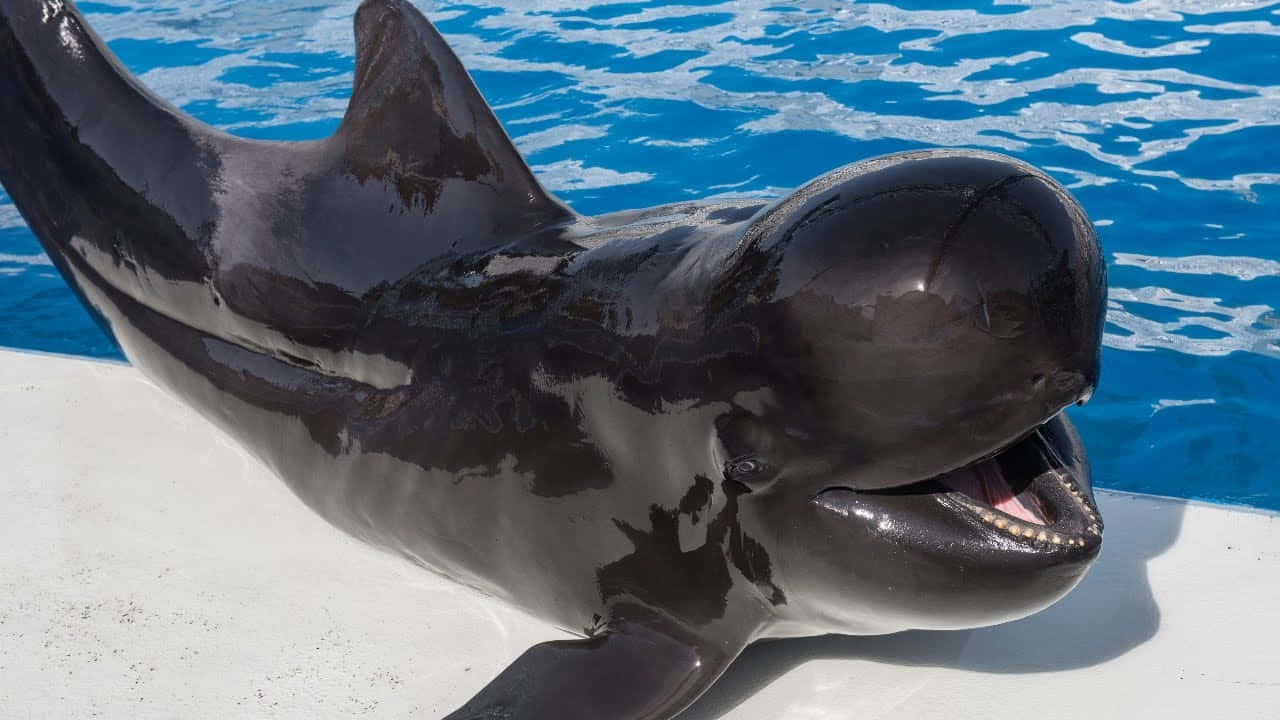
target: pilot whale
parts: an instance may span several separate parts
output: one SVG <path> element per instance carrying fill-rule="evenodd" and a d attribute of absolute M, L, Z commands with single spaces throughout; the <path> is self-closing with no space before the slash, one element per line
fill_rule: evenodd
<path fill-rule="evenodd" d="M 1098 381 L 1106 272 L 1092 224 L 1068 191 L 1029 164 L 983 151 L 930 150 L 870 159 L 828 173 L 772 204 L 743 200 L 694 202 L 585 218 L 542 189 L 456 57 L 427 19 L 405 0 L 365 0 L 356 13 L 356 73 L 349 110 L 331 138 L 297 143 L 246 141 L 203 125 L 157 98 L 126 72 L 67 0 L 0 0 L 0 180 L 64 277 L 141 371 L 237 439 L 282 478 L 302 501 L 339 529 L 574 632 L 582 639 L 533 646 L 451 718 L 670 718 L 697 698 L 750 642 L 765 638 L 981 627 L 1025 616 L 1051 605 L 1076 585 L 1100 550 L 1102 531 L 1082 442 L 1062 411 L 1087 399 Z"/>

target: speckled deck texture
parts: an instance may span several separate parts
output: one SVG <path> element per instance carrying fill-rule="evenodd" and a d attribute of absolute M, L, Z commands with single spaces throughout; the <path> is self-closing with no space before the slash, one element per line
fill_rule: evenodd
<path fill-rule="evenodd" d="M 272 475 L 210 425 L 124 366 L 0 350 L 0 718 L 210 718 L 435 718 L 459 706 L 529 644 L 565 636 L 554 628 L 349 539 L 314 516 Z M 683 718 L 906 720 L 1028 717 L 1051 719 L 1213 718 L 1280 719 L 1280 515 L 1103 491 L 1098 498 L 1108 525 L 1102 559 L 1080 587 L 1057 606 L 1028 620 L 980 631 L 771 642 L 752 647 Z"/>

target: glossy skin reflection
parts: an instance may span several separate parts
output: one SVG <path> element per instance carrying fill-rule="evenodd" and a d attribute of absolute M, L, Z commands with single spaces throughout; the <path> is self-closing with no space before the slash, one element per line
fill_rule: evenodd
<path fill-rule="evenodd" d="M 234 138 L 201 125 L 148 94 L 109 56 L 69 3 L 0 0 L 0 178 L 55 263 L 140 369 L 218 424 L 274 469 L 309 506 L 342 530 L 588 637 L 537 646 L 452 717 L 668 718 L 693 701 L 749 642 L 762 637 L 980 626 L 1035 613 L 1073 588 L 1098 552 L 1101 535 L 1083 450 L 1061 409 L 1090 395 L 1097 379 L 1106 279 L 1093 227 L 1073 199 L 1045 174 L 1010 158 L 968 151 L 926 151 L 875 159 L 840 169 L 769 206 L 747 201 L 692 203 L 590 218 L 576 215 L 540 187 L 452 53 L 424 17 L 402 0 L 367 0 L 356 14 L 357 72 L 351 107 L 334 137 L 311 143 L 261 143 Z M 982 468 L 1038 509 L 1044 523 L 1019 525 L 946 483 Z"/>

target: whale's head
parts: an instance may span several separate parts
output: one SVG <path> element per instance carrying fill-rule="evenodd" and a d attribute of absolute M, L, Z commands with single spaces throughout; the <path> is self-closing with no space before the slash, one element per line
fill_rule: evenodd
<path fill-rule="evenodd" d="M 717 422 L 715 444 L 729 482 L 741 487 L 743 520 L 773 539 L 775 573 L 788 592 L 787 615 L 834 632 L 877 633 L 912 628 L 961 628 L 998 623 L 1039 611 L 1076 585 L 1100 549 L 1102 524 L 1093 500 L 1085 452 L 1063 409 L 1087 400 L 1098 382 L 1106 270 L 1092 225 L 1071 195 L 1040 170 L 989 152 L 930 151 L 891 156 L 853 165 L 817 180 L 759 215 L 745 232 L 713 304 L 754 330 L 760 391 L 743 393 Z"/>

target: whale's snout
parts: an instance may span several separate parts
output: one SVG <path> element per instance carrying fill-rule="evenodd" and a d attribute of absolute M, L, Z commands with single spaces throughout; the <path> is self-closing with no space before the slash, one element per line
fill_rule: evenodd
<path fill-rule="evenodd" d="M 1036 358 L 1040 368 L 1028 378 L 1047 404 L 1059 407 L 1086 399 L 1098 382 L 1100 337 L 1105 298 L 1105 268 L 1092 224 L 1073 197 L 1052 179 L 1022 163 L 1004 158 L 978 155 L 937 160 L 939 178 L 955 173 L 951 186 L 938 187 L 939 214 L 956 213 L 941 234 L 921 244 L 919 266 L 927 266 L 924 292 L 944 300 L 949 306 L 966 305 L 971 310 L 969 331 L 1005 341 L 986 345 L 988 363 L 1013 364 L 1020 358 Z"/>
<path fill-rule="evenodd" d="M 748 309 L 767 330 L 769 352 L 786 374 L 813 387 L 815 421 L 845 456 L 835 464 L 849 469 L 845 484 L 867 490 L 908 484 L 993 453 L 1068 406 L 1087 399 L 1098 383 L 1106 272 L 1092 223 L 1069 193 L 1044 173 L 1011 158 L 980 152 L 934 151 L 891 156 L 849 166 L 802 189 L 763 215 L 748 234 L 757 255 L 753 261 L 769 281 L 767 302 Z"/>

